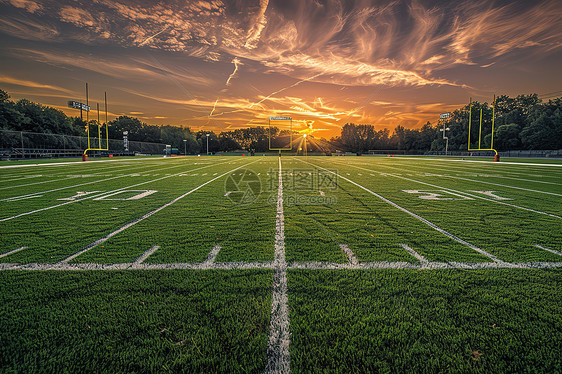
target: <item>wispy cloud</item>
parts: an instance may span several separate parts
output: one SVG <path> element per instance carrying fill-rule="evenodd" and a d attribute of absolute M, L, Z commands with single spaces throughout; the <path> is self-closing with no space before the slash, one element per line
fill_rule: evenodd
<path fill-rule="evenodd" d="M 275 111 L 288 113 L 307 121 L 324 121 L 326 128 L 341 125 L 347 120 L 384 124 L 419 124 L 421 119 L 433 116 L 447 105 L 440 97 L 434 109 L 400 99 L 404 108 L 394 107 L 380 91 L 448 92 L 482 91 L 483 87 L 474 87 L 475 75 L 500 71 L 521 60 L 559 53 L 562 46 L 562 8 L 557 0 L 445 2 L 434 0 L 329 0 L 321 1 L 283 0 L 207 0 L 152 2 L 141 3 L 130 0 L 95 0 L 87 4 L 72 0 L 1 0 L 0 7 L 13 10 L 0 19 L 0 31 L 16 38 L 49 43 L 45 48 L 37 48 L 31 43 L 18 50 L 6 48 L 5 54 L 80 72 L 87 71 L 112 78 L 138 95 L 138 83 L 161 84 L 154 94 L 158 103 L 191 108 L 181 115 L 182 120 L 211 121 L 216 118 L 234 127 L 264 117 Z M 119 49 L 119 54 L 89 55 L 75 50 L 65 51 L 59 46 L 68 41 L 108 50 Z M 236 80 L 243 62 L 244 80 Z M 168 97 L 157 97 L 172 86 Z"/>
<path fill-rule="evenodd" d="M 73 92 L 61 87 L 40 83 L 32 81 L 15 78 L 3 75 L 0 75 L 0 83 L 2 83 L 19 86 L 30 88 L 35 88 L 51 90 L 63 92 L 71 94 Z"/>
<path fill-rule="evenodd" d="M 9 3 L 15 7 L 23 9 L 31 13 L 35 13 L 43 8 L 40 2 L 35 1 L 31 0 L 8 0 Z"/>
<path fill-rule="evenodd" d="M 350 85 L 463 85 L 438 76 L 436 72 L 461 64 L 472 65 L 483 59 L 489 64 L 492 60 L 521 49 L 535 49 L 544 52 L 561 48 L 562 31 L 559 27 L 562 11 L 555 0 L 550 0 L 529 4 L 517 1 L 503 5 L 497 5 L 484 1 L 450 3 L 440 7 L 416 0 L 404 3 L 397 1 L 380 4 L 362 1 L 350 2 L 330 0 L 325 3 L 294 1 L 287 7 L 272 6 L 268 0 L 239 1 L 229 0 L 158 3 L 142 6 L 126 1 L 96 0 L 90 8 L 101 16 L 93 17 L 90 11 L 81 6 L 59 0 L 46 0 L 45 5 L 25 0 L 10 0 L 12 5 L 26 9 L 31 13 L 43 9 L 60 9 L 57 15 L 60 20 L 97 33 L 100 40 L 111 39 L 122 44 L 184 52 L 211 62 L 241 57 L 261 63 L 268 68 L 300 79 L 321 71 L 326 72 L 319 81 Z"/>

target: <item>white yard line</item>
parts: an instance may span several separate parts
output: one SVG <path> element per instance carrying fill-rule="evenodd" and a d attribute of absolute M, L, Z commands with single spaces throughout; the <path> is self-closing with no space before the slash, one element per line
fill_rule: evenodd
<path fill-rule="evenodd" d="M 428 260 L 418 253 L 413 249 L 407 245 L 402 243 L 399 244 L 399 245 L 417 259 L 423 264 L 428 263 Z"/>
<path fill-rule="evenodd" d="M 0 258 L 2 258 L 18 252 L 27 248 L 26 246 L 23 246 L 21 247 L 8 252 L 1 254 L 0 253 Z"/>
<path fill-rule="evenodd" d="M 405 157 L 400 157 L 399 159 L 421 160 L 425 161 L 430 160 L 428 161 L 451 162 L 457 162 L 478 163 L 482 163 L 490 165 L 498 166 L 503 165 L 531 166 L 552 167 L 562 167 L 562 164 L 557 164 L 527 163 L 507 162 L 501 161 L 503 162 L 487 161 L 474 160 L 442 159 L 425 158 L 417 157 L 419 158 Z"/>
<path fill-rule="evenodd" d="M 2 222 L 10 220 L 24 216 L 44 211 L 74 203 L 103 196 L 107 194 L 124 190 L 146 184 L 155 182 L 172 177 L 179 175 L 186 171 L 183 171 L 178 173 L 143 182 L 137 184 L 131 185 L 114 190 L 105 192 L 80 199 L 78 199 L 55 205 L 23 213 L 18 214 L 13 216 L 0 219 L 0 222 Z M 226 163 L 224 162 L 219 164 L 209 165 L 194 169 L 190 170 L 191 171 L 197 170 Z"/>
<path fill-rule="evenodd" d="M 278 171 L 279 175 L 278 186 L 277 208 L 275 241 L 274 268 L 273 290 L 269 337 L 268 341 L 266 373 L 290 373 L 290 355 L 289 351 L 290 339 L 289 320 L 288 297 L 287 272 L 287 264 L 285 258 L 284 223 L 283 200 L 283 180 L 281 158 L 279 157 L 279 166 Z"/>
<path fill-rule="evenodd" d="M 356 270 L 381 269 L 405 269 L 426 270 L 449 269 L 465 269 L 469 270 L 488 269 L 511 269 L 515 268 L 520 269 L 533 269 L 556 268 L 562 268 L 562 262 L 542 262 L 520 263 L 496 262 L 471 263 L 455 262 L 428 262 L 417 264 L 405 262 L 391 262 L 383 261 L 381 262 L 367 262 L 354 265 L 346 263 L 310 262 L 296 262 L 288 265 L 288 269 L 323 270 L 343 270 L 347 269 Z"/>
<path fill-rule="evenodd" d="M 18 177 L 14 179 L 0 179 L 0 182 L 12 182 L 25 179 L 34 178 L 45 177 L 45 175 L 39 174 L 37 175 L 33 175 L 22 177 Z"/>
<path fill-rule="evenodd" d="M 355 265 L 359 264 L 358 263 L 358 261 L 355 255 L 351 249 L 345 244 L 339 244 L 340 247 L 345 254 L 350 264 Z"/>
<path fill-rule="evenodd" d="M 35 167 L 63 166 L 84 165 L 84 162 L 80 161 L 74 161 L 72 162 L 45 163 L 28 164 L 16 165 L 10 165 L 0 166 L 0 169 L 14 168 Z M 151 160 L 155 161 L 162 160 L 177 160 L 174 158 L 155 157 L 151 158 L 145 158 L 127 159 L 123 159 L 117 160 L 119 159 L 109 160 L 92 160 L 88 161 L 88 165 L 107 162 L 131 162 L 147 160 Z"/>
<path fill-rule="evenodd" d="M 120 178 L 135 176 L 142 176 L 137 172 L 135 173 L 130 173 L 107 178 L 105 179 L 100 179 L 89 182 L 82 183 L 70 186 L 62 187 L 54 189 L 43 191 L 7 198 L 0 200 L 1 201 L 12 201 L 20 198 L 47 193 L 68 189 L 74 188 L 95 183 L 104 182 L 115 179 Z M 185 167 L 187 165 L 183 165 L 179 164 L 181 165 L 177 165 L 166 167 L 147 170 L 142 170 L 143 173 L 156 171 L 160 171 L 175 168 L 181 167 Z M 137 166 L 139 167 L 129 168 L 127 171 L 143 168 L 143 166 Z M 219 165 L 225 162 L 214 164 Z M 197 170 L 196 168 L 192 170 Z"/>
<path fill-rule="evenodd" d="M 469 181 L 477 183 L 481 183 L 507 188 L 515 189 L 524 191 L 529 192 L 545 194 L 557 196 L 561 196 L 562 198 L 562 194 L 555 193 L 551 192 L 537 190 L 514 186 L 501 184 L 497 183 L 478 180 L 456 176 L 446 175 L 442 175 L 442 177 L 457 179 Z"/>
<path fill-rule="evenodd" d="M 56 179 L 38 182 L 31 183 L 19 185 L 2 187 L 1 186 L 0 190 L 12 189 L 13 188 L 19 188 L 34 185 L 49 183 L 55 182 L 59 182 L 61 181 L 60 177 L 59 179 Z M 72 176 L 70 177 L 63 178 L 62 181 L 67 180 L 78 178 L 80 176 Z"/>
<path fill-rule="evenodd" d="M 309 262 L 296 262 L 287 264 L 286 269 L 323 270 L 366 270 L 389 269 L 404 270 L 402 269 L 425 270 L 454 269 L 473 270 L 488 269 L 539 269 L 562 268 L 562 262 L 534 262 L 520 263 L 498 262 L 469 263 L 461 262 L 429 262 L 417 264 L 406 262 L 383 262 L 367 262 L 354 265 L 347 263 Z M 175 263 L 149 264 L 143 263 L 136 265 L 132 263 L 105 264 L 99 263 L 65 263 L 47 264 L 31 263 L 27 264 L 9 263 L 0 263 L 0 270 L 51 271 L 74 271 L 97 270 L 111 271 L 120 270 L 213 270 L 218 269 L 222 270 L 251 269 L 276 269 L 275 262 L 226 262 L 224 263 L 215 263 L 209 267 L 202 263 Z"/>
<path fill-rule="evenodd" d="M 393 177 L 425 185 L 432 187 L 454 192 L 456 193 L 463 194 L 470 197 L 483 200 L 494 203 L 509 206 L 514 208 L 523 210 L 559 219 L 562 219 L 562 216 L 557 215 L 533 209 L 520 206 L 502 201 L 487 198 L 477 195 L 437 185 L 409 178 L 394 174 L 386 173 L 349 164 L 344 165 L 368 171 L 377 173 L 380 175 Z"/>
<path fill-rule="evenodd" d="M 436 162 L 434 163 L 427 163 L 423 166 L 416 163 L 417 168 L 445 170 L 450 172 L 452 171 L 462 173 L 470 173 L 474 174 L 474 165 L 453 165 Z M 505 168 L 501 170 L 494 170 L 494 168 L 484 168 L 482 173 L 495 173 L 500 172 L 504 174 L 518 175 L 519 176 L 521 175 L 530 177 L 541 178 L 557 178 L 560 176 L 531 174 L 528 172 L 522 172 L 521 169 L 515 169 Z M 536 170 L 542 172 L 552 172 L 552 170 Z M 485 165 L 479 165 L 482 166 L 487 166 Z"/>
<path fill-rule="evenodd" d="M 495 256 L 456 236 L 450 233 L 424 218 L 402 207 L 388 199 L 355 182 L 349 179 L 330 170 L 303 160 L 298 160 L 310 165 L 324 170 L 332 174 L 336 175 L 340 178 L 345 180 L 350 183 L 360 188 L 385 202 L 422 222 L 435 230 L 459 243 L 460 243 L 489 258 L 495 262 L 503 262 Z"/>
<path fill-rule="evenodd" d="M 557 251 L 537 244 L 535 244 L 535 248 L 536 247 L 543 250 L 550 252 L 557 255 L 562 256 L 562 252 Z"/>
<path fill-rule="evenodd" d="M 134 261 L 133 265 L 139 265 L 141 264 L 150 256 L 157 250 L 161 247 L 159 246 L 154 246 L 145 252 Z"/>
<path fill-rule="evenodd" d="M 156 209 L 129 223 L 114 231 L 103 238 L 97 240 L 91 243 L 84 248 L 78 252 L 72 255 L 61 261 L 61 263 L 67 263 L 71 261 L 82 254 L 94 248 L 110 239 L 112 237 L 120 233 L 142 221 L 156 213 L 172 205 L 181 199 L 185 197 L 214 181 L 232 172 L 250 164 L 258 161 L 256 161 L 245 164 L 238 167 L 220 175 L 210 180 L 187 192 L 165 204 Z M 162 179 L 167 177 L 163 177 Z"/>

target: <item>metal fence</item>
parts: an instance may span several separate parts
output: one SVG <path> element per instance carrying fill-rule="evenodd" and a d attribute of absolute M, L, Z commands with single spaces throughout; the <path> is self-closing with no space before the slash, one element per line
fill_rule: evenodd
<path fill-rule="evenodd" d="M 88 146 L 88 137 L 55 134 L 39 133 L 20 131 L 0 130 L 0 156 L 3 158 L 28 158 L 51 157 L 65 157 L 80 156 Z M 165 148 L 165 144 L 133 141 L 128 141 L 128 150 L 125 150 L 123 140 L 109 139 L 109 151 L 92 151 L 89 155 L 104 154 L 124 155 L 147 154 L 163 154 Z M 100 140 L 96 137 L 90 137 L 90 142 L 91 146 L 97 148 Z M 101 141 L 102 148 L 106 148 L 107 142 L 104 137 Z"/>
<path fill-rule="evenodd" d="M 562 158 L 562 150 L 514 150 L 512 151 L 499 151 L 498 154 L 502 157 L 531 158 Z M 446 156 L 469 157 L 481 157 L 492 156 L 495 154 L 491 151 L 450 151 L 446 153 L 442 151 L 425 152 L 424 155 Z"/>

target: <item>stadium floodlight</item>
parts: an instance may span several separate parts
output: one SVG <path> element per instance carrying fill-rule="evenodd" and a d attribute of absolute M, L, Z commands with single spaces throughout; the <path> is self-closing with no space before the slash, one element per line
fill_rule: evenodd
<path fill-rule="evenodd" d="M 186 155 L 186 144 L 187 140 L 185 139 L 183 140 L 184 144 L 184 155 Z"/>
<path fill-rule="evenodd" d="M 207 156 L 209 153 L 209 138 L 210 134 L 206 134 L 207 142 Z"/>

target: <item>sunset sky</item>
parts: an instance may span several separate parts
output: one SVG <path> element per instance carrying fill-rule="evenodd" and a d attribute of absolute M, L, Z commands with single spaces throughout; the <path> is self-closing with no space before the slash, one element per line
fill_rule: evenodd
<path fill-rule="evenodd" d="M 562 8 L 559 1 L 462 1 L 218 0 L 207 1 L 41 0 L 0 0 L 0 88 L 9 92 L 13 99 L 25 98 L 62 109 L 69 115 L 78 115 L 77 111 L 65 107 L 68 100 L 84 100 L 84 82 L 90 83 L 90 106 L 103 101 L 104 90 L 108 92 L 110 119 L 118 115 L 132 115 L 150 124 L 188 125 L 194 129 L 218 131 L 266 124 L 269 116 L 291 116 L 298 129 L 311 128 L 315 136 L 332 137 L 346 122 L 374 124 L 377 128 L 403 126 L 415 129 L 427 121 L 435 122 L 440 114 L 467 104 L 469 98 L 490 102 L 494 94 L 545 94 L 562 91 Z"/>

